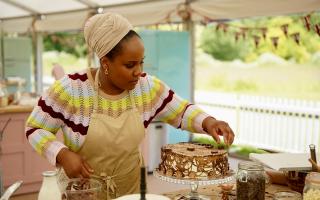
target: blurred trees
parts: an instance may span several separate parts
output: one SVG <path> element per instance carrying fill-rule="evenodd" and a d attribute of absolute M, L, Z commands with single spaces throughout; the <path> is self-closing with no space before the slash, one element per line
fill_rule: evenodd
<path fill-rule="evenodd" d="M 240 59 L 246 62 L 254 61 L 260 55 L 267 52 L 271 52 L 287 60 L 293 60 L 299 63 L 303 63 L 309 61 L 315 53 L 320 51 L 320 36 L 313 30 L 313 25 L 318 24 L 320 27 L 320 13 L 312 13 L 310 18 L 311 30 L 308 31 L 304 23 L 304 16 L 292 16 L 272 17 L 268 17 L 253 19 L 234 20 L 226 23 L 229 27 L 225 33 L 223 29 L 217 29 L 217 24 L 208 24 L 204 29 L 201 35 L 200 42 L 200 48 L 217 59 L 227 61 L 235 59 Z M 241 35 L 236 42 L 235 36 L 241 27 L 249 27 L 249 31 L 246 31 L 245 39 Z M 263 27 L 267 27 L 267 32 L 266 39 L 262 38 L 261 29 Z M 299 44 L 295 41 L 292 35 L 294 33 L 300 33 Z M 288 33 L 286 37 L 281 26 L 288 23 Z M 273 37 L 278 37 L 278 46 L 275 47 L 271 39 Z M 260 37 L 259 43 L 256 48 L 254 40 L 255 35 L 256 36 Z"/>
<path fill-rule="evenodd" d="M 83 36 L 84 35 L 80 32 L 59 32 L 57 33 L 45 34 L 43 40 L 44 47 L 44 51 L 53 51 L 64 52 L 69 53 L 77 57 L 83 57 L 87 54 L 87 50 Z"/>

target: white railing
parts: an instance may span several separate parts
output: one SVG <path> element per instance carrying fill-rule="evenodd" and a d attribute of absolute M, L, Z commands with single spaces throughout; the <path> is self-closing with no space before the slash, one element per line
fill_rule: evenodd
<path fill-rule="evenodd" d="M 243 144 L 252 145 L 259 148 L 285 152 L 307 152 L 309 144 L 314 143 L 320 150 L 320 102 L 269 97 L 252 96 L 223 93 L 195 91 L 195 99 L 196 103 L 207 112 L 217 118 L 228 122 L 231 127 L 235 132 L 236 136 L 235 141 L 236 144 Z"/>

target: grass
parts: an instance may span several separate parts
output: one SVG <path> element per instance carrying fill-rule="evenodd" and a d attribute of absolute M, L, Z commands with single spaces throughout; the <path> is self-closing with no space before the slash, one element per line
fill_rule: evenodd
<path fill-rule="evenodd" d="M 196 59 L 196 69 L 195 86 L 197 90 L 219 91 L 226 92 L 268 96 L 284 97 L 289 98 L 316 100 L 320 100 L 320 69 L 319 65 L 311 64 L 297 64 L 293 62 L 277 63 L 264 63 L 259 65 L 254 63 L 245 64 L 239 61 L 227 62 L 223 62 L 212 59 L 210 56 L 198 51 Z"/>

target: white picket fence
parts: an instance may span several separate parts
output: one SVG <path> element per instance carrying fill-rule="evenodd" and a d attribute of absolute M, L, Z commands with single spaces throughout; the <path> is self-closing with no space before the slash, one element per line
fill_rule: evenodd
<path fill-rule="evenodd" d="M 254 146 L 260 148 L 284 152 L 308 152 L 308 145 L 312 143 L 316 145 L 318 150 L 320 150 L 320 102 L 280 98 L 243 95 L 223 93 L 195 91 L 195 102 L 207 112 L 219 119 L 227 121 L 236 134 L 235 141 L 236 144 L 245 144 Z"/>

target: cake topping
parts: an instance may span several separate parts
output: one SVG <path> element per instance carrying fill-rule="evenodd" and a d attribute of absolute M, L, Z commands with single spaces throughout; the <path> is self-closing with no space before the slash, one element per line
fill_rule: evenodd
<path fill-rule="evenodd" d="M 187 150 L 190 151 L 194 151 L 196 149 L 192 147 L 187 147 Z"/>

